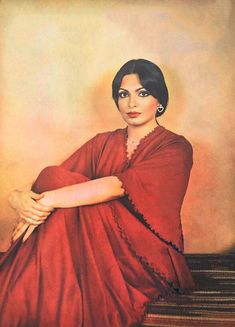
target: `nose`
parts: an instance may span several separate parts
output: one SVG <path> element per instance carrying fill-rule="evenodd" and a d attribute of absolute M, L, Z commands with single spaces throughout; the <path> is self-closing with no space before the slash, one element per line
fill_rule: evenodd
<path fill-rule="evenodd" d="M 130 95 L 129 98 L 128 107 L 131 108 L 136 107 L 136 100 L 135 95 Z"/>

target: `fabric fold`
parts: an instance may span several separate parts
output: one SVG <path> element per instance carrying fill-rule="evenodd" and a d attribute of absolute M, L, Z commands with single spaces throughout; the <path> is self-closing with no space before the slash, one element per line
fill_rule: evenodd
<path fill-rule="evenodd" d="M 128 327 L 141 322 L 145 311 L 145 304 L 151 300 L 169 296 L 172 292 L 185 291 L 195 286 L 183 255 L 183 246 L 180 211 L 187 185 L 192 164 L 192 149 L 190 143 L 184 138 L 169 131 L 162 127 L 158 127 L 142 141 L 130 161 L 126 159 L 125 129 L 119 129 L 112 132 L 100 133 L 82 146 L 71 156 L 60 165 L 47 167 L 41 172 L 32 187 L 35 192 L 39 193 L 105 176 L 117 176 L 122 183 L 123 187 L 128 195 L 118 199 L 99 204 L 63 209 L 56 209 L 45 222 L 36 229 L 24 244 L 20 238 L 5 254 L 0 260 L 0 327 L 48 326 L 53 327 Z"/>
<path fill-rule="evenodd" d="M 183 243 L 180 216 L 180 212 L 189 179 L 192 162 L 192 146 L 183 138 L 179 138 L 178 140 L 174 140 L 166 146 L 164 146 L 147 157 L 143 161 L 133 163 L 133 165 L 121 173 L 115 174 L 122 183 L 123 188 L 134 208 L 142 217 L 145 224 L 156 236 L 179 252 L 183 252 Z"/>

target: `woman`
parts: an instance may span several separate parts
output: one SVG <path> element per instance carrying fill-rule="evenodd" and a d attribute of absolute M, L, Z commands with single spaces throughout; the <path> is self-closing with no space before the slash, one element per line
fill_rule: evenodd
<path fill-rule="evenodd" d="M 187 186 L 192 165 L 192 147 L 184 137 L 169 131 L 158 124 L 157 117 L 163 114 L 168 102 L 168 92 L 162 72 L 155 64 L 143 59 L 129 61 L 120 68 L 113 81 L 113 98 L 123 119 L 127 124 L 126 128 L 99 134 L 86 143 L 69 158 L 59 166 L 46 167 L 39 175 L 30 192 L 13 191 L 9 200 L 11 205 L 17 212 L 21 219 L 13 235 L 13 244 L 1 260 L 0 271 L 0 298 L 1 326 L 79 327 L 125 327 L 140 323 L 143 317 L 145 304 L 149 301 L 191 289 L 194 284 L 183 255 L 183 241 L 180 218 L 180 210 Z"/>

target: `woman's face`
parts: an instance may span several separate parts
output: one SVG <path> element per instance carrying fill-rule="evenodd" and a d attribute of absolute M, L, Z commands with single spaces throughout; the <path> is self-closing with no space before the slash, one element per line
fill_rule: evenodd
<path fill-rule="evenodd" d="M 138 74 L 128 74 L 123 77 L 119 90 L 118 107 L 121 114 L 125 122 L 129 125 L 137 126 L 149 124 L 150 125 L 156 123 L 155 118 L 157 107 L 159 103 L 157 99 L 152 96 L 141 84 Z"/>

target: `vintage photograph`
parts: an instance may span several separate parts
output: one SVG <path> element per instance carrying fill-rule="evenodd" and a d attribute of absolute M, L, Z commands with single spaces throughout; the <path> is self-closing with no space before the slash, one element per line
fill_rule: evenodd
<path fill-rule="evenodd" d="M 6 0 L 0 2 L 0 248 L 0 327 L 48 327 L 229 326 L 235 326 L 235 281 L 234 166 L 234 91 L 235 1 L 231 0 L 119 0 L 82 0 L 78 1 L 54 0 Z"/>

